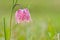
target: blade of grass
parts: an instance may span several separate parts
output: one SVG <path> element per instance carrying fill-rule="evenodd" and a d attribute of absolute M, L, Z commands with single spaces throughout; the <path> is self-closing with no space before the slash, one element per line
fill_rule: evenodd
<path fill-rule="evenodd" d="M 5 22 L 5 18 L 3 18 L 4 24 L 4 32 L 5 40 L 7 40 L 6 37 L 6 29 Z"/>
<path fill-rule="evenodd" d="M 59 40 L 59 32 L 57 35 L 58 40 Z"/>

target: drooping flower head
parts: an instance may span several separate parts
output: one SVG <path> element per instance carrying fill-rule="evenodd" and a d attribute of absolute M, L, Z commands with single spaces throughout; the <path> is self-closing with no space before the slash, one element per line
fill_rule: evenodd
<path fill-rule="evenodd" d="M 29 22 L 31 21 L 31 18 L 29 10 L 26 8 L 25 9 L 21 9 L 17 10 L 15 14 L 15 18 L 17 23 Z"/>

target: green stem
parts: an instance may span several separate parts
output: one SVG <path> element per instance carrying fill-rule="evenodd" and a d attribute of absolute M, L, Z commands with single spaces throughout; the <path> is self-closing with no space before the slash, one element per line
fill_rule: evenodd
<path fill-rule="evenodd" d="M 12 7 L 11 11 L 10 20 L 10 38 L 11 36 L 11 31 L 12 21 L 12 17 L 13 7 Z M 14 0 L 13 1 L 13 5 L 14 5 Z"/>
<path fill-rule="evenodd" d="M 14 0 L 13 1 L 13 5 L 11 10 L 10 21 L 10 38 L 11 36 L 11 32 L 12 20 L 12 15 L 14 8 L 14 6 L 17 2 L 17 0 L 16 1 L 14 5 Z"/>
<path fill-rule="evenodd" d="M 12 13 L 11 13 L 10 24 L 10 38 L 11 36 L 11 29 L 12 17 Z"/>
<path fill-rule="evenodd" d="M 6 33 L 5 22 L 5 18 L 3 18 L 4 24 L 4 30 L 5 40 L 7 40 L 6 37 Z"/>

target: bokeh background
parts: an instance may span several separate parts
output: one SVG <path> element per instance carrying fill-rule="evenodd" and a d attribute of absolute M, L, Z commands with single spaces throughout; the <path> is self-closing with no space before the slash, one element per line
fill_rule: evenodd
<path fill-rule="evenodd" d="M 17 4 L 20 4 L 22 6 L 16 6 L 14 9 L 13 13 L 11 14 L 13 14 L 12 23 L 12 29 L 13 27 L 12 31 L 12 35 L 11 40 L 58 40 L 58 38 L 54 38 L 56 34 L 58 34 L 60 31 L 60 0 L 18 0 Z M 3 18 L 5 17 L 6 22 L 5 20 L 6 25 L 6 29 L 7 39 L 8 40 L 10 35 L 9 36 L 10 32 L 10 29 L 9 31 L 10 27 L 10 19 L 11 9 L 13 5 L 13 0 L 0 0 L 0 40 L 4 40 L 4 25 Z M 20 24 L 16 25 L 16 28 L 15 26 L 16 22 L 15 21 L 15 16 L 14 18 L 16 10 L 18 10 L 20 8 L 24 7 L 22 8 L 28 8 L 30 12 L 32 20 L 32 22 L 27 24 Z M 15 1 L 16 1 L 17 0 L 15 0 Z M 56 35 L 56 37 L 57 37 L 57 36 Z"/>

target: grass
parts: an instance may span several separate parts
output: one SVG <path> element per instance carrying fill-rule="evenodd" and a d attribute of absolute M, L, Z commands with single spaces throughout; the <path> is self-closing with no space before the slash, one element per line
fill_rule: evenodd
<path fill-rule="evenodd" d="M 10 39 L 19 40 L 58 40 L 57 37 L 57 36 L 55 37 L 57 38 L 53 39 L 55 35 L 57 35 L 57 33 L 60 33 L 60 5 L 59 0 L 49 0 L 51 1 L 47 0 L 18 0 L 18 2 L 17 3 L 22 5 L 23 7 L 29 7 L 29 8 L 33 22 L 32 20 L 32 23 L 26 24 L 19 24 L 15 26 L 16 22 L 15 21 L 15 16 L 14 18 L 15 14 L 15 11 L 21 7 L 19 7 L 17 6 L 14 10 L 12 14 L 13 15 L 12 18 L 12 29 L 13 27 L 12 32 L 12 38 Z M 5 32 L 3 25 L 4 25 L 3 22 L 3 17 L 5 17 L 5 25 L 6 23 L 5 27 L 6 25 L 7 39 L 9 39 L 10 34 L 9 36 L 10 28 L 9 24 L 10 22 L 10 18 L 11 6 L 13 6 L 12 2 L 13 4 L 12 0 L 9 1 L 5 0 L 1 0 L 0 3 L 0 39 L 3 40 L 4 38 L 4 30 Z M 32 3 L 31 4 L 31 5 L 28 4 Z M 28 5 L 29 5 L 30 6 L 28 6 Z M 44 25 L 45 25 L 45 26 L 44 27 Z"/>

